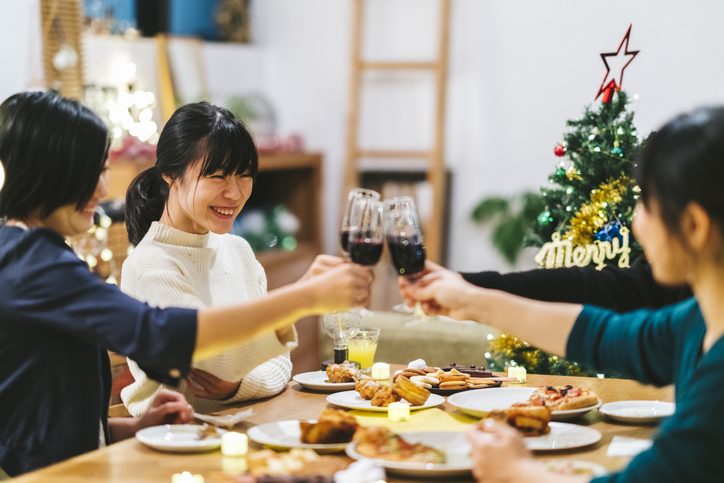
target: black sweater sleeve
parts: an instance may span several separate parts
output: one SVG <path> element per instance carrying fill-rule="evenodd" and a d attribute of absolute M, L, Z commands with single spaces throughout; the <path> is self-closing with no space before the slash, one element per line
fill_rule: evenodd
<path fill-rule="evenodd" d="M 658 308 L 684 300 L 692 296 L 690 289 L 684 286 L 668 287 L 657 284 L 653 278 L 650 265 L 640 258 L 628 269 L 606 266 L 601 272 L 592 267 L 576 267 L 552 269 L 542 269 L 506 274 L 495 272 L 462 273 L 463 278 L 470 283 L 481 287 L 501 290 L 517 295 L 541 301 L 579 303 L 593 305 L 610 309 L 619 312 L 625 312 L 643 308 Z"/>

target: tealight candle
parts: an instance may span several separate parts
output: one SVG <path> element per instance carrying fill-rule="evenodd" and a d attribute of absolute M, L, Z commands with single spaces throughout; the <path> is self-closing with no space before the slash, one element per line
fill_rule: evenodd
<path fill-rule="evenodd" d="M 177 473 L 172 475 L 172 483 L 204 483 L 204 479 L 203 475 L 199 474 L 193 474 L 193 475 L 189 472 L 184 472 L 180 474 Z"/>
<path fill-rule="evenodd" d="M 527 383 L 527 375 L 525 367 L 515 366 L 517 367 L 508 367 L 508 376 L 517 378 L 519 383 Z"/>
<path fill-rule="evenodd" d="M 379 362 L 374 364 L 371 369 L 371 377 L 376 380 L 386 380 L 390 378 L 390 365 L 386 363 Z"/>
<path fill-rule="evenodd" d="M 222 437 L 221 451 L 224 456 L 246 456 L 248 449 L 248 440 L 247 435 L 231 431 L 223 434 Z"/>
<path fill-rule="evenodd" d="M 410 405 L 405 402 L 394 402 L 389 404 L 388 409 L 388 420 L 395 422 L 406 422 L 410 420 Z"/>

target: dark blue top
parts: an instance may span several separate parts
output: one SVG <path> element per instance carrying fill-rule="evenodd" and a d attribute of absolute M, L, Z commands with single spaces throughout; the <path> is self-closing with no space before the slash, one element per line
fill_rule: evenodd
<path fill-rule="evenodd" d="M 15 227 L 0 228 L 0 467 L 12 477 L 98 448 L 100 421 L 107 433 L 107 416 L 111 386 L 110 366 L 107 349 L 132 357 L 148 375 L 165 383 L 175 383 L 188 372 L 195 344 L 197 315 L 195 310 L 170 308 L 163 310 L 150 307 L 120 292 L 117 287 L 103 282 L 96 277 L 55 231 L 40 228 L 28 231 Z"/>
<path fill-rule="evenodd" d="M 622 472 L 595 479 L 596 483 L 629 483 L 705 482 L 722 481 L 722 460 L 724 453 L 724 338 L 720 339 L 702 356 L 702 345 L 706 330 L 705 323 L 698 304 L 694 298 L 679 304 L 655 311 L 643 310 L 620 315 L 603 309 L 585 306 L 572 329 L 567 345 L 567 357 L 601 370 L 615 371 L 644 383 L 659 385 L 675 384 L 676 413 L 664 421 L 650 449 L 637 455 Z"/>

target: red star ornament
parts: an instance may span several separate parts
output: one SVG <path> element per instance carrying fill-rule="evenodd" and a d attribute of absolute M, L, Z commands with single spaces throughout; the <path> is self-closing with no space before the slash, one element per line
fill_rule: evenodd
<path fill-rule="evenodd" d="M 600 55 L 607 69 L 605 76 L 597 94 L 596 99 L 603 93 L 602 102 L 606 103 L 610 102 L 612 96 L 614 91 L 620 91 L 623 79 L 624 70 L 631 62 L 640 51 L 628 51 L 629 41 L 632 25 L 631 23 L 616 52 L 606 53 L 601 53 Z M 626 56 L 631 57 L 620 68 L 620 72 L 616 72 L 610 77 L 611 70 L 606 57 L 618 57 L 625 42 L 626 46 L 622 55 L 624 61 Z M 623 63 L 619 61 L 619 66 Z M 615 79 L 618 78 L 618 83 Z"/>

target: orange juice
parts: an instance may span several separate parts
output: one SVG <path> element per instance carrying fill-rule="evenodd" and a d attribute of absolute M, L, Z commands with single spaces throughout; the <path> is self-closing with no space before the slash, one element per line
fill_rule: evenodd
<path fill-rule="evenodd" d="M 376 338 L 372 339 L 358 338 L 353 338 L 348 341 L 349 356 L 348 354 L 349 360 L 359 362 L 362 369 L 369 369 L 374 363 L 374 357 L 378 342 Z"/>

